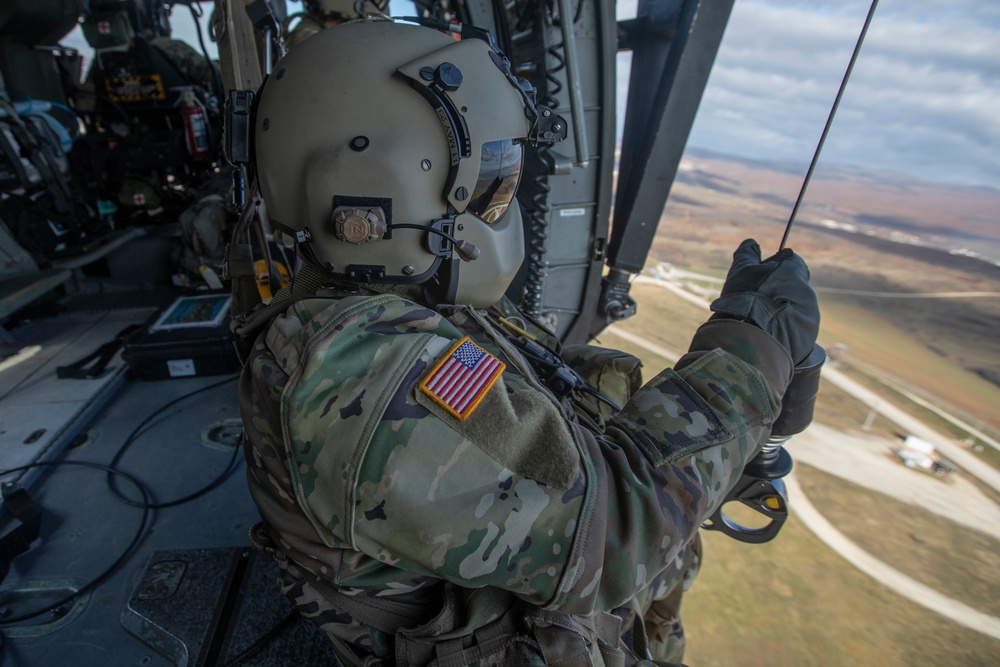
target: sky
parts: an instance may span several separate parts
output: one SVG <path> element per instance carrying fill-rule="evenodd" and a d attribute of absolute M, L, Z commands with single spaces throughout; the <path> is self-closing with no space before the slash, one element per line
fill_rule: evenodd
<path fill-rule="evenodd" d="M 826 163 L 892 170 L 934 182 L 1000 187 L 1000 0 L 881 0 L 822 153 L 817 174 Z M 810 161 L 870 5 L 870 0 L 736 0 L 687 145 L 750 159 Z M 175 36 L 197 46 L 192 18 L 185 7 L 176 7 L 172 19 Z M 622 101 L 628 84 L 629 54 L 619 56 L 619 91 Z M 634 17 L 638 0 L 619 0 L 619 18 Z M 412 14 L 406 0 L 391 0 L 393 14 Z M 289 3 L 290 11 L 297 11 L 300 5 Z"/>
<path fill-rule="evenodd" d="M 878 7 L 821 155 L 819 173 L 823 164 L 832 163 L 898 171 L 932 181 L 1000 188 L 1000 3 L 993 0 L 880 0 Z M 755 159 L 799 160 L 806 165 L 812 156 L 870 6 L 870 0 L 736 0 L 687 145 Z M 619 2 L 620 12 L 636 2 Z"/>

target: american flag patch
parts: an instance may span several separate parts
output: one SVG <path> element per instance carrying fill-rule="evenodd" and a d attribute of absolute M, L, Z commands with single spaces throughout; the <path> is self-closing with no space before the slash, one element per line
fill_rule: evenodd
<path fill-rule="evenodd" d="M 456 343 L 419 384 L 419 389 L 461 421 L 469 417 L 505 369 L 505 364 L 485 350 L 474 343 L 468 336 Z"/>

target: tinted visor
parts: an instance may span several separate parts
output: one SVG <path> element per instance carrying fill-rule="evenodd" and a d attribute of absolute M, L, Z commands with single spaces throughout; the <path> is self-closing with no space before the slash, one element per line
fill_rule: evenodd
<path fill-rule="evenodd" d="M 504 140 L 484 143 L 482 147 L 480 173 L 467 210 L 488 224 L 494 223 L 502 217 L 515 194 L 522 170 L 523 158 L 523 144 L 518 140 Z"/>

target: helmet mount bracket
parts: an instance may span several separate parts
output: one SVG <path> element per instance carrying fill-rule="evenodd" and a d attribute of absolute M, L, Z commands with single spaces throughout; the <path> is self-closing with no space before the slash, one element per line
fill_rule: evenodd
<path fill-rule="evenodd" d="M 433 221 L 429 227 L 443 233 L 440 234 L 428 233 L 425 239 L 427 250 L 433 254 L 443 257 L 449 256 L 452 250 L 454 238 L 452 236 L 455 224 L 453 217 Z"/>

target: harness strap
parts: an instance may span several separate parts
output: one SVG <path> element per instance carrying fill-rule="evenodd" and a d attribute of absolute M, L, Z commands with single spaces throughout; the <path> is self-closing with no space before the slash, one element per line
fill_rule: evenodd
<path fill-rule="evenodd" d="M 546 664 L 558 665 L 571 663 L 576 664 L 587 656 L 597 653 L 606 667 L 623 667 L 625 663 L 625 653 L 620 648 L 621 618 L 609 613 L 601 613 L 591 617 L 573 616 L 561 613 L 543 610 L 533 614 L 527 618 L 540 645 Z M 594 647 L 593 637 L 597 639 Z"/>
<path fill-rule="evenodd" d="M 243 316 L 251 311 L 261 300 L 254 272 L 252 250 L 249 237 L 249 227 L 256 219 L 260 200 L 255 181 L 251 185 L 252 198 L 250 202 L 245 206 L 233 231 L 230 244 L 227 245 L 225 253 L 224 278 L 232 278 L 232 324 L 235 326 Z"/>
<path fill-rule="evenodd" d="M 357 620 L 384 633 L 392 635 L 404 628 L 411 627 L 425 618 L 425 613 L 411 605 L 396 602 L 388 599 L 365 596 L 348 596 L 326 582 L 306 575 L 313 587 L 338 608 L 348 613 Z"/>
<path fill-rule="evenodd" d="M 498 653 L 512 644 L 523 643 L 538 651 L 537 644 L 528 634 L 523 621 L 522 608 L 511 593 L 494 589 L 468 590 L 447 582 L 444 587 L 444 603 L 439 614 L 422 626 L 399 630 L 396 634 L 395 654 L 398 667 L 434 664 L 440 667 L 465 667 L 481 663 L 485 658 Z M 476 619 L 489 620 L 470 630 L 468 626 L 480 623 Z"/>
<path fill-rule="evenodd" d="M 225 251 L 224 278 L 231 279 L 232 306 L 230 327 L 236 338 L 234 344 L 241 364 L 245 364 L 257 334 L 272 319 L 286 309 L 295 301 L 312 297 L 327 281 L 326 277 L 307 263 L 303 264 L 292 281 L 290 288 L 280 288 L 280 278 L 272 263 L 270 251 L 258 213 L 262 202 L 255 178 L 251 183 L 250 190 L 253 194 L 251 200 L 244 208 Z M 268 279 L 273 297 L 266 305 L 262 300 L 254 266 L 254 252 L 250 237 L 252 227 L 256 236 L 261 253 L 268 268 Z"/>
<path fill-rule="evenodd" d="M 393 635 L 402 628 L 413 627 L 426 622 L 427 614 L 413 605 L 397 602 L 387 598 L 346 595 L 335 587 L 302 568 L 294 567 L 293 576 L 300 576 L 308 581 L 310 585 L 337 607 L 350 614 L 353 618 L 386 634 Z M 254 547 L 272 557 L 281 560 L 287 560 L 268 533 L 263 522 L 258 522 L 250 529 L 250 541 Z"/>
<path fill-rule="evenodd" d="M 100 377 L 115 354 L 122 346 L 125 340 L 134 332 L 142 328 L 141 325 L 134 324 L 126 327 L 117 333 L 115 338 L 103 344 L 89 354 L 73 363 L 56 368 L 56 376 L 61 379 L 91 379 Z"/>
<path fill-rule="evenodd" d="M 281 289 L 281 280 L 277 270 L 273 262 L 269 244 L 263 227 L 262 220 L 258 217 L 257 222 L 253 227 L 261 254 L 267 270 L 267 277 L 269 293 L 273 295 Z M 291 271 L 292 267 L 287 267 Z"/>
<path fill-rule="evenodd" d="M 632 629 L 632 635 L 633 651 L 642 658 L 651 659 L 651 655 L 649 647 L 649 640 L 646 632 L 645 625 L 644 615 L 640 606 L 637 598 L 633 597 L 630 601 L 630 606 L 635 614 Z"/>
<path fill-rule="evenodd" d="M 275 293 L 269 303 L 258 302 L 251 310 L 233 316 L 231 323 L 231 330 L 236 336 L 235 344 L 241 363 L 245 363 L 256 335 L 275 317 L 281 314 L 297 301 L 324 295 L 323 286 L 327 279 L 305 263 L 294 278 L 289 288 L 282 288 Z M 234 291 L 236 281 L 234 277 Z"/>

